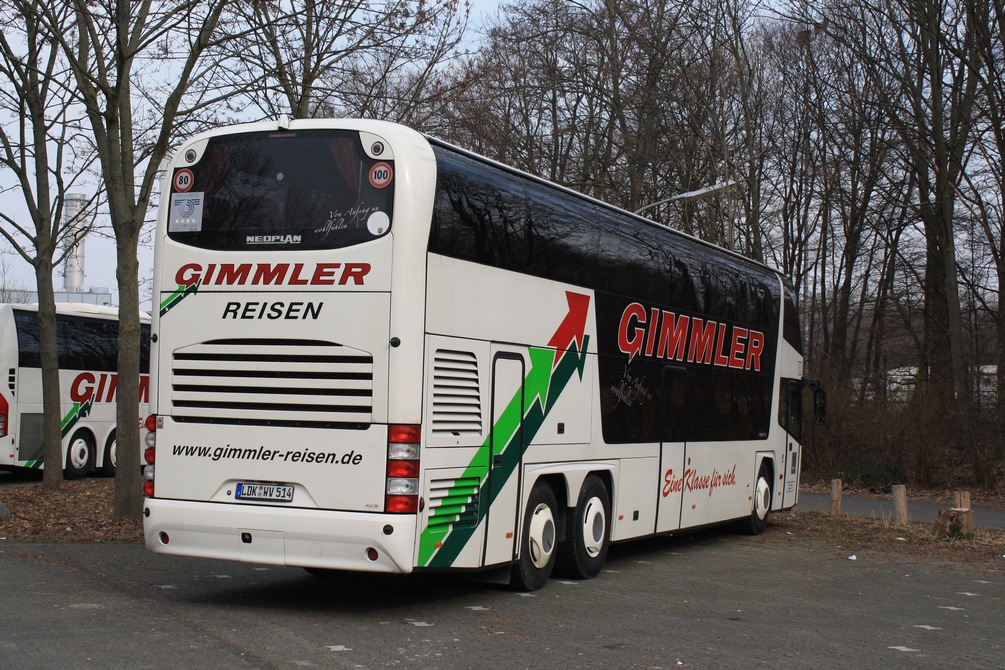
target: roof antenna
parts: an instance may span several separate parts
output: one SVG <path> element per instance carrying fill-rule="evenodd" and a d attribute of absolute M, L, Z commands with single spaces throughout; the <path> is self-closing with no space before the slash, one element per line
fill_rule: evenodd
<path fill-rule="evenodd" d="M 284 130 L 288 130 L 289 128 L 290 120 L 287 114 L 282 114 L 279 118 L 278 123 L 279 127 Z"/>

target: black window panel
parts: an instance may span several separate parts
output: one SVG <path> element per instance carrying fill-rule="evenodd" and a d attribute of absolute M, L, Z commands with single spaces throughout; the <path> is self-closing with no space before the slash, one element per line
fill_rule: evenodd
<path fill-rule="evenodd" d="M 24 311 L 15 309 L 13 313 L 18 340 L 19 356 L 19 367 L 41 368 L 40 341 L 40 333 L 37 313 L 33 311 Z"/>
<path fill-rule="evenodd" d="M 490 266 L 521 271 L 527 270 L 530 254 L 527 239 L 527 205 L 523 181 L 505 171 L 491 168 L 477 171 L 470 170 L 472 159 L 449 153 L 439 166 L 430 247 L 436 252 Z"/>
<path fill-rule="evenodd" d="M 560 189 L 435 146 L 438 163 L 438 178 L 429 251 L 500 268 L 578 285 L 592 284 L 597 235 L 595 227 L 583 224 L 605 214 L 604 209 L 592 203 L 568 198 Z"/>
<path fill-rule="evenodd" d="M 773 385 L 772 378 L 768 375 L 718 368 L 704 368 L 667 366 L 659 361 L 637 359 L 626 365 L 623 359 L 607 356 L 599 356 L 599 369 L 602 421 L 604 440 L 609 443 L 624 443 L 674 441 L 711 441 L 754 440 L 766 438 L 769 430 Z"/>
<path fill-rule="evenodd" d="M 600 230 L 600 240 L 597 260 L 596 285 L 598 289 L 641 300 L 652 301 L 656 290 L 656 268 L 660 266 L 663 255 L 660 246 L 643 226 L 634 225 L 609 215 L 603 219 L 603 225 Z"/>
<path fill-rule="evenodd" d="M 149 374 L 150 345 L 150 325 L 146 323 L 141 323 L 140 346 L 140 370 L 141 374 Z"/>
<path fill-rule="evenodd" d="M 551 185 L 532 181 L 527 184 L 528 210 L 528 249 L 530 261 L 528 271 L 537 276 L 581 286 L 591 286 L 594 282 L 599 228 L 590 222 L 598 222 L 609 216 L 609 212 L 598 204 L 590 201 L 570 198 L 567 193 Z"/>
<path fill-rule="evenodd" d="M 393 174 L 393 162 L 371 159 L 363 149 L 358 131 L 308 130 L 270 133 L 243 133 L 211 138 L 198 164 L 186 167 L 193 173 L 192 186 L 185 193 L 203 194 L 202 217 L 197 230 L 173 230 L 169 219 L 168 236 L 173 240 L 199 248 L 219 250 L 266 249 L 334 249 L 364 242 L 387 233 L 390 225 L 374 233 L 367 226 L 368 216 L 380 211 L 392 220 L 394 181 L 380 188 L 371 184 L 370 170 L 379 163 L 388 163 Z M 172 180 L 172 196 L 181 195 L 175 191 Z M 271 243 L 262 238 L 278 238 Z"/>
<path fill-rule="evenodd" d="M 558 188 L 435 145 L 438 174 L 430 248 L 431 252 L 604 291 L 723 321 L 738 322 L 763 331 L 777 331 L 778 295 L 776 274 L 761 266 L 714 250 L 683 235 L 674 234 L 585 198 L 578 198 Z"/>
<path fill-rule="evenodd" d="M 118 336 L 118 321 L 92 318 L 73 315 L 57 314 L 56 319 L 58 365 L 60 369 L 114 372 L 117 368 Z M 20 367 L 41 368 L 40 335 L 37 311 L 14 310 L 15 323 L 18 339 Z M 144 374 L 149 373 L 150 324 L 141 324 L 140 353 L 140 371 Z"/>
<path fill-rule="evenodd" d="M 782 378 L 781 382 L 778 424 L 798 442 L 802 442 L 802 384 L 800 380 Z"/>
<path fill-rule="evenodd" d="M 117 367 L 118 335 L 118 322 L 112 321 L 57 315 L 57 349 L 60 369 L 73 369 L 99 371 L 115 371 Z"/>

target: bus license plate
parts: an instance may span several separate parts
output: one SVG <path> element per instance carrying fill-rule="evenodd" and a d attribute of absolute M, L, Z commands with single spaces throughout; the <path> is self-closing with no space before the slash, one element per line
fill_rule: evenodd
<path fill-rule="evenodd" d="M 281 502 L 292 502 L 294 487 L 289 485 L 267 484 L 238 483 L 236 489 L 236 498 L 242 500 L 251 500 Z"/>

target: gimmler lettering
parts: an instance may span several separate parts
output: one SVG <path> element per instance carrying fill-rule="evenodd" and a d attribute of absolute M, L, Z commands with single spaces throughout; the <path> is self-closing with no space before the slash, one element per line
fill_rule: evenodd
<path fill-rule="evenodd" d="M 681 362 L 696 363 L 743 370 L 761 371 L 761 359 L 765 346 L 765 335 L 761 331 L 689 316 L 655 308 L 648 310 L 639 303 L 632 303 L 626 307 L 621 316 L 618 332 L 618 348 L 632 360 L 638 355 Z"/>
<path fill-rule="evenodd" d="M 350 284 L 363 287 L 365 278 L 371 269 L 370 263 L 278 263 L 206 264 L 190 263 L 178 268 L 175 279 L 179 286 L 190 286 L 200 282 L 202 286 L 269 285 L 312 286 L 344 286 Z"/>
<path fill-rule="evenodd" d="M 117 381 L 117 374 L 105 373 L 82 372 L 70 383 L 70 400 L 75 403 L 83 403 L 93 398 L 96 403 L 111 403 L 116 401 Z M 139 385 L 139 402 L 144 403 L 149 402 L 149 376 L 141 375 Z"/>

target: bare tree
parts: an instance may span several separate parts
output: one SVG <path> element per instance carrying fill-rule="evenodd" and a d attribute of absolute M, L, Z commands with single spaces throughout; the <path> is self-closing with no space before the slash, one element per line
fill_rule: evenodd
<path fill-rule="evenodd" d="M 586 183 L 581 147 L 598 123 L 599 96 L 588 97 L 584 89 L 585 82 L 597 71 L 596 57 L 574 29 L 583 13 L 575 7 L 559 0 L 512 5 L 489 30 L 481 48 L 455 78 L 463 92 L 448 103 L 443 124 L 444 137 L 536 174 L 569 184 Z"/>
<path fill-rule="evenodd" d="M 20 223 L 12 213 L 0 210 L 0 234 L 34 270 L 37 292 L 43 396 L 43 453 L 45 465 L 43 483 L 46 488 L 58 488 L 63 478 L 63 467 L 53 271 L 68 249 L 76 245 L 90 226 L 64 222 L 64 205 L 67 195 L 95 158 L 80 132 L 81 120 L 72 85 L 73 76 L 55 38 L 71 25 L 73 14 L 66 5 L 31 0 L 12 0 L 0 10 L 0 72 L 7 84 L 0 88 L 0 113 L 7 117 L 0 126 L 0 165 L 7 168 L 16 181 L 3 190 L 21 194 L 30 223 Z"/>
<path fill-rule="evenodd" d="M 422 22 L 379 45 L 365 45 L 348 56 L 344 70 L 323 77 L 323 94 L 319 96 L 316 109 L 318 114 L 375 118 L 399 122 L 429 132 L 443 132 L 442 110 L 456 94 L 469 84 L 470 80 L 451 76 L 451 66 L 463 57 L 461 43 L 467 31 L 469 10 L 467 1 L 462 5 L 454 1 L 428 5 L 423 11 Z"/>
<path fill-rule="evenodd" d="M 142 507 L 139 460 L 139 429 L 136 414 L 139 397 L 140 355 L 139 290 L 137 245 L 157 183 L 159 168 L 178 130 L 201 121 L 196 113 L 216 101 L 214 69 L 204 56 L 215 45 L 216 29 L 228 0 L 162 2 L 151 0 L 75 0 L 71 3 L 39 2 L 44 24 L 73 74 L 74 95 L 86 113 L 88 135 L 98 154 L 107 197 L 107 204 L 116 242 L 117 281 L 120 305 L 117 403 L 117 474 L 113 517 L 134 519 Z M 72 25 L 61 26 L 62 7 L 72 11 Z"/>
<path fill-rule="evenodd" d="M 297 0 L 290 2 L 242 0 L 234 4 L 236 19 L 231 28 L 241 35 L 231 43 L 230 56 L 226 62 L 235 80 L 257 82 L 244 93 L 251 103 L 268 118 L 286 114 L 299 118 L 308 118 L 349 108 L 361 113 L 382 111 L 375 102 L 394 88 L 400 105 L 424 100 L 436 69 L 458 43 L 466 23 L 469 3 L 450 0 Z M 366 94 L 366 88 L 377 85 L 376 95 Z"/>
<path fill-rule="evenodd" d="M 923 221 L 928 250 L 925 273 L 926 318 L 922 366 L 928 370 L 928 383 L 941 399 L 941 406 L 953 407 L 962 443 L 972 450 L 974 446 L 956 262 L 955 213 L 959 189 L 963 181 L 975 117 L 974 101 L 979 79 L 974 33 L 962 1 L 926 0 L 922 2 L 895 0 L 877 5 L 859 0 L 835 0 L 815 9 L 812 17 L 797 7 L 792 12 L 848 49 L 863 66 L 863 74 L 884 91 L 881 101 L 886 120 L 899 134 L 906 169 L 911 173 L 918 193 L 917 216 Z"/>
<path fill-rule="evenodd" d="M 0 303 L 7 303 L 20 304 L 27 303 L 33 292 L 23 286 L 21 282 L 13 276 L 13 272 L 11 266 L 11 255 L 5 251 L 0 253 Z"/>
<path fill-rule="evenodd" d="M 1005 300 L 1005 2 L 1001 0 L 972 0 L 966 3 L 969 20 L 975 28 L 976 47 L 982 66 L 979 86 L 981 111 L 979 139 L 975 150 L 986 170 L 970 181 L 971 208 L 975 211 L 979 230 L 983 237 L 987 255 L 993 265 L 993 287 L 985 291 L 995 297 L 983 301 L 993 320 L 996 336 L 996 401 L 995 422 L 999 429 L 996 435 L 998 458 L 1005 456 L 1005 407 L 1005 309 L 1001 308 Z"/>

